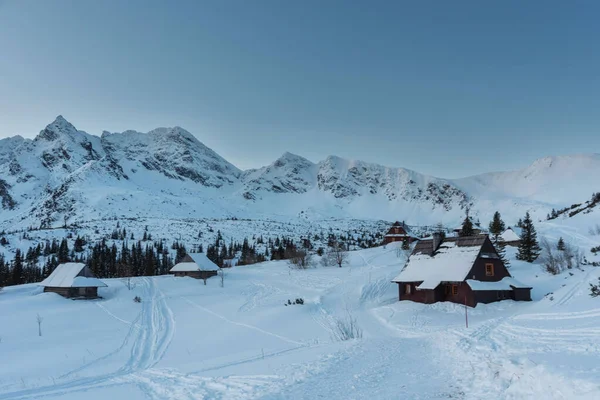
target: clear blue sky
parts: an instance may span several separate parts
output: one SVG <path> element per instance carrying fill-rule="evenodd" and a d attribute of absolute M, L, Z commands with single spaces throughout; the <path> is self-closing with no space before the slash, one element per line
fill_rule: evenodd
<path fill-rule="evenodd" d="M 317 161 L 331 154 L 412 169 L 443 177 L 457 177 L 486 171 L 519 168 L 544 155 L 600 152 L 600 1 L 372 1 L 242 1 L 0 0 L 0 137 L 18 134 L 31 138 L 60 113 L 81 129 L 93 134 L 130 129 L 145 131 L 161 126 L 182 126 L 241 169 L 269 164 L 287 150 Z"/>

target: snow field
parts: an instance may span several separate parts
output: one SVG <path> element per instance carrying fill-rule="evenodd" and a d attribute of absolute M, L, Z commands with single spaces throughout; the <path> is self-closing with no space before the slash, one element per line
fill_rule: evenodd
<path fill-rule="evenodd" d="M 588 283 L 598 279 L 600 269 L 589 268 L 551 277 L 536 264 L 531 265 L 514 260 L 515 249 L 508 249 L 514 277 L 534 287 L 533 302 L 506 301 L 469 308 L 469 328 L 465 328 L 464 306 L 447 303 L 428 305 L 397 301 L 397 286 L 390 282 L 404 264 L 406 254 L 393 245 L 383 247 L 351 252 L 348 266 L 292 270 L 282 260 L 228 269 L 223 289 L 217 276 L 208 280 L 206 287 L 201 280 L 168 276 L 134 279 L 135 287 L 130 292 L 120 280 L 104 280 L 110 286 L 99 290 L 104 299 L 96 301 L 71 301 L 29 285 L 5 288 L 0 294 L 0 353 L 6 362 L 0 363 L 0 400 L 45 398 L 60 399 L 90 398 L 175 399 L 312 399 L 317 398 L 372 399 L 482 399 L 594 399 L 600 397 L 600 371 L 596 362 L 600 348 L 600 314 L 597 300 L 588 296 Z M 336 335 L 336 321 L 351 315 L 362 329 L 363 339 L 340 342 Z M 43 336 L 39 338 L 35 319 L 38 312 L 43 318 Z M 304 305 L 283 305 L 297 298 L 304 298 Z M 142 297 L 142 303 L 132 301 L 135 295 Z"/>

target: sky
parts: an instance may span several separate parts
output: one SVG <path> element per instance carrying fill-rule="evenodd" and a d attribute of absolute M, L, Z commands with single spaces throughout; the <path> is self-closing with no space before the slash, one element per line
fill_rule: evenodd
<path fill-rule="evenodd" d="M 0 138 L 18 134 L 32 138 L 59 114 L 87 133 L 116 132 L 132 129 L 145 132 L 160 126 L 181 126 L 236 166 L 243 169 L 268 165 L 287 150 L 316 162 L 332 155 L 410 169 L 440 177 L 453 178 L 491 171 L 521 168 L 546 155 L 600 152 L 600 1 L 383 1 L 181 0 L 175 1 L 141 0 L 0 0 Z"/>

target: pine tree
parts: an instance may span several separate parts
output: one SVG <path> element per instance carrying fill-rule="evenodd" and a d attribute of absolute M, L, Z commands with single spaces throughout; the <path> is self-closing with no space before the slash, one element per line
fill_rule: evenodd
<path fill-rule="evenodd" d="M 535 261 L 541 252 L 541 249 L 537 240 L 537 234 L 531 218 L 529 212 L 526 212 L 525 218 L 522 222 L 522 228 L 521 243 L 518 250 L 517 259 L 521 260 L 532 263 L 531 262 Z"/>
<path fill-rule="evenodd" d="M 474 235 L 473 225 L 471 219 L 468 214 L 468 211 L 466 217 L 463 222 L 462 227 L 460 232 L 460 236 L 470 236 Z"/>
<path fill-rule="evenodd" d="M 402 247 L 401 245 L 402 250 L 408 250 L 410 249 L 410 245 L 409 240 L 403 240 Z"/>
<path fill-rule="evenodd" d="M 12 269 L 12 285 L 16 285 L 24 283 L 24 275 L 22 255 L 20 249 L 17 249 L 16 251 Z"/>
<path fill-rule="evenodd" d="M 564 241 L 562 237 L 560 237 L 557 244 L 557 249 L 560 251 L 564 251 L 566 250 L 566 246 Z"/>
<path fill-rule="evenodd" d="M 62 239 L 60 246 L 58 250 L 58 262 L 60 263 L 64 263 L 68 262 L 70 257 L 69 256 L 70 251 L 69 250 L 67 239 Z"/>
<path fill-rule="evenodd" d="M 490 223 L 489 226 L 489 230 L 492 235 L 492 236 L 496 237 L 500 235 L 505 231 L 506 227 L 504 222 L 501 218 L 500 214 L 497 210 L 494 214 L 493 219 Z"/>

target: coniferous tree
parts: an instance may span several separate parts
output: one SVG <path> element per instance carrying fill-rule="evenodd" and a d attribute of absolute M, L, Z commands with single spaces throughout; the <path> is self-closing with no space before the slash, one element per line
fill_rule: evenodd
<path fill-rule="evenodd" d="M 541 249 L 537 240 L 537 234 L 531 218 L 529 212 L 526 212 L 525 218 L 522 222 L 522 228 L 521 243 L 518 250 L 517 259 L 525 261 L 530 263 L 536 260 L 540 253 Z"/>
<path fill-rule="evenodd" d="M 15 251 L 15 257 L 13 262 L 12 271 L 12 275 L 11 284 L 16 285 L 24 283 L 24 273 L 22 256 L 20 248 Z"/>
<path fill-rule="evenodd" d="M 0 252 L 0 288 L 7 286 L 10 282 L 10 275 L 9 264 L 5 261 L 4 257 Z"/>
<path fill-rule="evenodd" d="M 560 251 L 564 251 L 566 250 L 566 246 L 564 241 L 562 237 L 560 237 L 557 244 L 557 249 Z"/>
<path fill-rule="evenodd" d="M 493 219 L 490 223 L 489 226 L 489 230 L 492 236 L 496 236 L 496 237 L 500 235 L 505 231 L 506 227 L 504 222 L 501 218 L 500 214 L 497 210 L 494 214 Z"/>
<path fill-rule="evenodd" d="M 69 254 L 69 249 L 67 240 L 66 238 L 61 240 L 60 246 L 58 250 L 58 262 L 60 263 L 64 263 L 68 262 L 70 257 Z"/>
<path fill-rule="evenodd" d="M 472 222 L 467 210 L 467 213 L 464 221 L 463 222 L 460 233 L 460 236 L 470 236 L 474 235 L 473 223 Z"/>

